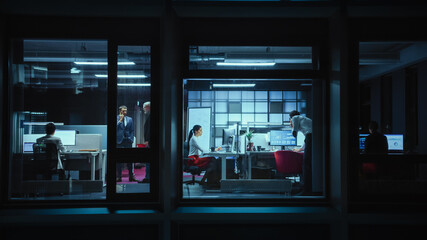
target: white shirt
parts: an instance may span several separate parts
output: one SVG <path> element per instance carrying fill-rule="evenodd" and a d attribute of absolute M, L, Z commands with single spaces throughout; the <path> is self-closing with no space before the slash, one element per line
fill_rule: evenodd
<path fill-rule="evenodd" d="M 304 135 L 305 136 L 310 133 L 312 133 L 312 121 L 311 119 L 304 116 L 299 115 L 295 115 L 297 116 L 292 117 L 292 121 L 293 127 L 292 131 L 297 131 L 295 132 L 301 131 Z"/>
<path fill-rule="evenodd" d="M 189 156 L 193 155 L 197 155 L 199 156 L 203 155 L 203 152 L 207 152 L 207 151 L 202 149 L 198 142 L 198 137 L 194 136 L 192 137 L 191 138 L 189 144 Z"/>

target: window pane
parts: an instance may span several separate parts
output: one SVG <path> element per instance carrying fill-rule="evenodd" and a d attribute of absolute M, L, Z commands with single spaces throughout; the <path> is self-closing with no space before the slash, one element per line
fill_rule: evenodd
<path fill-rule="evenodd" d="M 241 91 L 230 91 L 229 94 L 229 100 L 241 100 Z"/>
<path fill-rule="evenodd" d="M 287 47 L 269 46 L 191 46 L 189 50 L 189 70 L 245 70 L 275 70 L 298 69 L 313 69 L 312 58 L 312 48 L 308 46 L 291 46 Z"/>
<path fill-rule="evenodd" d="M 284 99 L 289 100 L 296 100 L 296 91 L 284 91 Z"/>
<path fill-rule="evenodd" d="M 226 91 L 216 91 L 215 93 L 217 101 L 218 100 L 227 100 L 228 98 L 228 92 Z"/>
<path fill-rule="evenodd" d="M 255 112 L 267 112 L 268 110 L 267 102 L 255 102 Z"/>
<path fill-rule="evenodd" d="M 427 42 L 409 41 L 395 41 L 383 42 L 359 42 L 359 96 L 352 97 L 360 100 L 351 107 L 358 107 L 359 121 L 357 128 L 349 131 L 351 133 L 358 133 L 359 140 L 351 147 L 358 150 L 359 154 L 352 156 L 352 162 L 357 163 L 350 173 L 358 180 L 351 190 L 361 196 L 360 200 L 378 203 L 375 199 L 385 199 L 389 202 L 411 202 L 415 199 L 423 199 L 427 194 L 426 188 L 422 186 L 427 172 L 426 166 L 423 162 L 427 153 L 427 143 L 425 123 L 427 119 L 425 112 L 426 106 L 426 87 L 427 53 L 426 48 Z"/>
<path fill-rule="evenodd" d="M 255 99 L 258 100 L 267 100 L 267 91 L 256 91 L 255 94 Z"/>
<path fill-rule="evenodd" d="M 13 120 L 11 124 L 11 154 L 10 189 L 9 196 L 11 200 L 102 200 L 106 198 L 105 176 L 106 170 L 107 136 L 107 88 L 108 78 L 104 77 L 107 73 L 107 41 L 65 40 L 22 40 L 18 39 L 13 41 L 11 60 L 12 65 L 11 80 L 14 104 L 10 106 Z"/>
<path fill-rule="evenodd" d="M 281 100 L 282 98 L 282 91 L 270 91 L 270 99 L 273 100 Z"/>
<path fill-rule="evenodd" d="M 242 121 L 243 123 L 254 122 L 254 114 L 242 114 Z"/>
<path fill-rule="evenodd" d="M 203 101 L 201 105 L 203 107 L 211 107 L 214 105 L 212 104 L 214 103 L 210 102 Z"/>
<path fill-rule="evenodd" d="M 118 111 L 117 120 L 117 148 L 150 148 L 151 142 L 151 123 L 150 119 L 151 101 L 151 50 L 150 46 L 138 46 L 118 45 L 117 80 L 117 107 Z M 116 193 L 150 193 L 150 163 L 146 162 L 144 163 L 120 163 L 116 164 Z M 188 93 L 195 99 L 200 99 L 200 92 L 197 91 Z M 189 105 L 200 105 L 200 102 L 190 102 Z M 148 181 L 141 184 L 133 184 L 143 180 Z"/>
<path fill-rule="evenodd" d="M 227 102 L 216 102 L 215 106 L 216 112 L 227 112 Z"/>
<path fill-rule="evenodd" d="M 255 122 L 268 122 L 267 115 L 268 114 L 255 114 Z"/>
<path fill-rule="evenodd" d="M 189 90 L 188 95 L 189 100 L 199 100 L 200 98 L 200 91 L 190 91 Z"/>
<path fill-rule="evenodd" d="M 242 112 L 252 112 L 253 114 L 254 110 L 254 102 L 243 102 L 242 105 Z"/>
<path fill-rule="evenodd" d="M 270 102 L 270 112 L 273 113 L 282 113 L 282 102 Z"/>
<path fill-rule="evenodd" d="M 216 114 L 215 117 L 215 122 L 216 120 L 215 124 L 227 124 L 227 114 Z"/>
<path fill-rule="evenodd" d="M 306 111 L 306 102 L 304 101 L 300 102 L 298 102 L 298 108 L 297 110 L 301 113 L 305 113 Z"/>
<path fill-rule="evenodd" d="M 202 99 L 205 100 L 210 100 L 214 97 L 213 96 L 212 92 L 208 91 L 202 91 Z"/>
<path fill-rule="evenodd" d="M 230 102 L 228 106 L 229 106 L 229 113 L 241 113 L 242 111 L 242 106 L 240 102 Z"/>
<path fill-rule="evenodd" d="M 253 91 L 242 91 L 242 99 L 245 100 L 254 100 L 254 98 L 255 92 Z"/>
<path fill-rule="evenodd" d="M 200 102 L 189 102 L 188 105 L 188 107 L 200 107 Z"/>
<path fill-rule="evenodd" d="M 284 112 L 289 113 L 294 110 L 296 110 L 296 102 L 285 102 L 284 105 Z"/>
<path fill-rule="evenodd" d="M 282 123 L 282 114 L 270 114 L 270 118 L 269 122 L 280 123 Z"/>
<path fill-rule="evenodd" d="M 278 84 L 278 80 L 256 80 L 252 91 L 242 91 L 240 100 L 240 91 L 233 90 L 235 86 L 230 86 L 227 92 L 224 86 L 220 91 L 215 88 L 197 89 L 201 91 L 211 91 L 215 97 L 212 101 L 215 105 L 212 126 L 215 131 L 206 137 L 212 141 L 203 154 L 192 152 L 202 157 L 216 157 L 211 159 L 215 165 L 215 170 L 210 169 L 212 174 L 221 179 L 218 184 L 212 185 L 214 192 L 208 186 L 206 189 L 197 183 L 189 186 L 186 182 L 193 177 L 184 171 L 182 176 L 184 193 L 183 198 L 200 199 L 209 199 L 211 202 L 213 198 L 230 199 L 247 199 L 283 198 L 283 192 L 287 192 L 286 198 L 293 198 L 294 194 L 301 190 L 302 182 L 302 176 L 288 176 L 284 174 L 277 168 L 274 153 L 281 149 L 290 150 L 296 147 L 301 141 L 294 139 L 289 124 L 289 113 L 285 113 L 285 103 L 290 103 L 294 111 L 297 106 L 305 104 L 306 109 L 313 109 L 307 107 L 309 101 L 296 100 L 297 92 L 302 91 L 310 92 L 303 83 L 309 84 L 307 80 L 301 81 L 284 81 Z M 320 193 L 319 197 L 323 197 L 323 161 L 322 154 L 318 153 L 315 157 L 318 162 L 312 173 L 312 183 L 316 186 L 316 190 Z M 193 86 L 201 86 L 198 79 L 185 79 L 184 91 L 191 91 Z M 251 140 L 255 147 L 256 151 L 247 151 L 248 140 L 244 132 L 248 130 L 255 132 Z M 282 93 L 288 89 L 294 89 L 292 101 L 284 101 Z M 279 140 L 272 144 L 270 138 L 274 131 L 279 133 Z M 209 175 L 202 171 L 201 175 L 195 177 L 200 180 L 205 176 L 209 179 Z M 224 150 L 217 152 L 208 148 L 221 146 Z M 212 80 L 212 83 L 218 83 L 231 82 L 227 80 Z M 293 187 L 287 190 L 282 188 L 282 182 Z M 184 108 L 190 102 L 188 98 L 184 98 Z M 265 182 L 273 185 L 259 186 L 260 182 Z M 195 116 L 199 121 L 203 122 L 203 116 Z M 183 128 L 187 130 L 186 121 L 183 121 Z M 199 137 L 206 135 L 205 130 Z M 188 113 L 187 109 L 183 109 L 183 113 Z M 257 86 L 262 86 L 262 89 L 257 90 Z M 302 161 L 303 152 L 299 156 Z M 309 112 L 300 115 L 313 114 Z M 295 86 L 301 86 L 299 90 Z M 241 179 L 245 181 L 235 181 Z M 245 189 L 246 185 L 250 189 Z"/>

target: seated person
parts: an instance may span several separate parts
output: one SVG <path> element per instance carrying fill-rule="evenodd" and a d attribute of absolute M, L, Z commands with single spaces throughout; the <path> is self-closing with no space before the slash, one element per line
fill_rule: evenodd
<path fill-rule="evenodd" d="M 370 134 L 366 137 L 365 144 L 365 152 L 369 154 L 386 154 L 388 151 L 388 144 L 387 137 L 383 134 L 379 132 L 378 131 L 378 123 L 374 121 L 371 121 L 369 125 L 369 130 Z"/>
<path fill-rule="evenodd" d="M 220 170 L 221 166 L 220 167 L 221 162 L 214 157 L 200 157 L 206 151 L 201 148 L 198 142 L 198 138 L 202 135 L 202 127 L 199 125 L 194 125 L 192 129 L 189 134 L 188 140 L 189 144 L 189 155 L 188 157 L 193 159 L 193 161 L 190 161 L 189 164 L 200 167 L 202 170 L 206 170 L 206 174 L 202 178 L 201 182 L 204 183 L 206 177 L 208 185 L 214 186 L 218 186 L 221 178 Z M 219 147 L 215 149 L 216 152 L 223 149 Z"/>
<path fill-rule="evenodd" d="M 60 157 L 60 153 L 66 151 L 65 147 L 64 147 L 60 138 L 54 136 L 56 130 L 56 126 L 52 123 L 48 123 L 45 127 L 45 131 L 46 135 L 37 139 L 36 141 L 38 144 L 43 143 L 53 143 L 56 145 L 58 152 L 58 163 L 57 168 L 61 174 L 60 173 L 60 178 L 65 177 L 63 165 Z"/>

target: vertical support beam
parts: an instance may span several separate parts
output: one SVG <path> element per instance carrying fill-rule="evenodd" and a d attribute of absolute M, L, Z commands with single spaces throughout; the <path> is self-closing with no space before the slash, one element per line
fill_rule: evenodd
<path fill-rule="evenodd" d="M 181 98 L 180 91 L 182 82 L 181 75 L 181 63 L 183 59 L 181 57 L 182 45 L 180 41 L 179 21 L 175 13 L 170 0 L 164 0 L 163 16 L 161 22 L 161 42 L 160 46 L 161 50 L 160 73 L 161 88 L 160 105 L 160 132 L 161 132 L 160 145 L 161 159 L 159 168 L 160 170 L 160 180 L 159 184 L 160 188 L 160 198 L 163 212 L 165 213 L 160 233 L 160 239 L 167 240 L 173 239 L 173 223 L 171 219 L 171 213 L 175 207 L 179 196 L 177 195 L 179 186 L 177 183 L 179 178 L 178 171 L 181 158 L 178 154 L 180 152 L 178 148 L 180 139 L 181 128 L 181 123 L 179 114 L 181 106 L 180 102 Z"/>
<path fill-rule="evenodd" d="M 348 223 L 347 219 L 348 209 L 348 177 L 349 143 L 349 134 L 354 126 L 350 125 L 349 120 L 349 108 L 353 107 L 352 111 L 358 108 L 358 105 L 352 106 L 352 103 L 358 99 L 351 101 L 350 91 L 355 91 L 354 84 L 350 84 L 350 71 L 349 52 L 348 21 L 345 6 L 342 6 L 334 15 L 330 17 L 330 60 L 330 76 L 328 89 L 329 91 L 329 134 L 330 138 L 327 158 L 329 161 L 329 194 L 332 207 L 338 210 L 341 214 L 335 223 L 331 225 L 331 239 L 348 239 Z"/>

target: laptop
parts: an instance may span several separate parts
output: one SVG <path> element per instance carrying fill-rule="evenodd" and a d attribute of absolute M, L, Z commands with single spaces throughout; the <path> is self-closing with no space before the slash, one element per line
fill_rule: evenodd
<path fill-rule="evenodd" d="M 24 142 L 23 151 L 25 153 L 32 153 L 33 151 L 33 144 L 36 142 Z"/>

